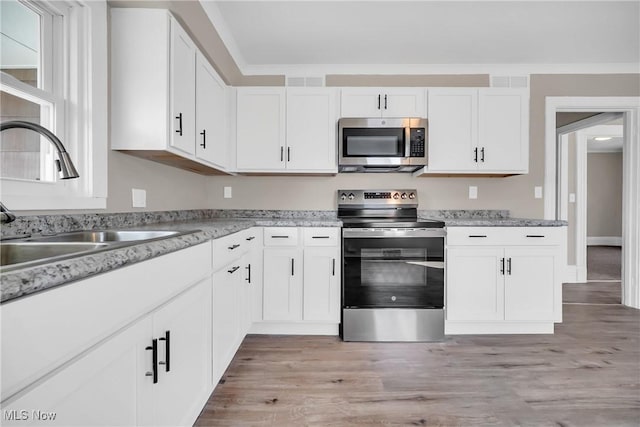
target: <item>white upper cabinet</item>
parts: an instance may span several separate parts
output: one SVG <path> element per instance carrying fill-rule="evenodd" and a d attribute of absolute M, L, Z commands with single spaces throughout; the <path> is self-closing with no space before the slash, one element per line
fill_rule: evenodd
<path fill-rule="evenodd" d="M 287 88 L 286 134 L 287 154 L 286 169 L 291 170 L 325 170 L 329 172 L 336 172 L 336 91 L 328 88 Z"/>
<path fill-rule="evenodd" d="M 514 174 L 528 173 L 528 130 L 529 98 L 527 89 L 479 88 L 435 88 L 428 90 L 429 131 L 429 164 L 424 172 L 447 173 Z"/>
<path fill-rule="evenodd" d="M 387 117 L 424 117 L 425 90 L 421 88 L 343 88 L 341 92 L 341 109 L 340 116 L 354 118 Z"/>
<path fill-rule="evenodd" d="M 227 87 L 201 53 L 197 51 L 196 60 L 196 86 L 198 90 L 195 95 L 196 99 L 196 156 L 201 159 L 224 168 L 228 166 L 228 154 L 227 121 L 228 115 L 226 106 L 227 92 Z"/>
<path fill-rule="evenodd" d="M 131 9 L 111 8 L 111 149 L 204 174 L 215 174 L 225 170 L 228 159 L 228 122 L 226 113 L 228 103 L 226 86 L 208 63 L 186 32 L 168 11 L 160 9 Z"/>
<path fill-rule="evenodd" d="M 285 100 L 285 89 L 281 87 L 274 88 L 237 88 L 237 170 L 277 171 L 285 168 Z"/>
<path fill-rule="evenodd" d="M 171 19 L 170 24 L 171 39 L 170 46 L 170 100 L 173 130 L 171 134 L 171 146 L 191 155 L 195 153 L 195 117 L 196 107 L 195 103 L 196 87 L 196 82 L 194 78 L 196 67 L 196 48 L 193 42 L 182 28 L 175 20 Z"/>
<path fill-rule="evenodd" d="M 237 128 L 236 132 L 237 154 L 237 170 L 241 172 L 259 172 L 336 173 L 336 90 L 328 88 L 263 88 L 243 87 L 237 89 Z"/>

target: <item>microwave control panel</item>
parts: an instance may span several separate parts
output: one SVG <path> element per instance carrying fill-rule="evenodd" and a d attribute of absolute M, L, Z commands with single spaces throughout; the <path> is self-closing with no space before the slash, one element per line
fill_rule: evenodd
<path fill-rule="evenodd" d="M 425 128 L 410 128 L 410 157 L 425 157 Z"/>

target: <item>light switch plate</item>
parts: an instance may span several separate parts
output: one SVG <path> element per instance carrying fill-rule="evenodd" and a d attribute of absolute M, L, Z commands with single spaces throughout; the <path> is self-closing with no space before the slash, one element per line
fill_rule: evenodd
<path fill-rule="evenodd" d="M 542 199 L 543 195 L 542 189 L 543 190 L 542 186 L 535 186 L 534 189 L 534 195 L 535 199 Z"/>
<path fill-rule="evenodd" d="M 224 198 L 232 198 L 232 187 L 224 187 Z"/>
<path fill-rule="evenodd" d="M 478 195 L 478 190 L 477 186 L 469 186 L 469 199 L 477 199 Z"/>
<path fill-rule="evenodd" d="M 570 193 L 569 196 L 569 203 L 575 203 L 576 201 L 576 197 L 575 193 Z"/>
<path fill-rule="evenodd" d="M 146 207 L 146 190 L 142 189 L 138 189 L 132 188 L 132 206 L 135 207 L 139 207 L 143 208 Z"/>

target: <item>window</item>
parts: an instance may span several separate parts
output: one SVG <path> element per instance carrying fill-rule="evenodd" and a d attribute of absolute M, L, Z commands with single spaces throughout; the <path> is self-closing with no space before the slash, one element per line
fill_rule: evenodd
<path fill-rule="evenodd" d="M 105 1 L 48 1 L 2 0 L 0 4 L 1 11 L 0 82 L 0 120 L 23 120 L 38 123 L 50 130 L 61 139 L 79 171 L 80 178 L 72 180 L 59 180 L 55 168 L 55 151 L 49 141 L 35 132 L 23 129 L 11 129 L 0 133 L 0 176 L 2 180 L 1 199 L 12 210 L 69 209 L 93 209 L 106 207 L 107 107 L 107 62 L 106 21 L 107 7 Z"/>

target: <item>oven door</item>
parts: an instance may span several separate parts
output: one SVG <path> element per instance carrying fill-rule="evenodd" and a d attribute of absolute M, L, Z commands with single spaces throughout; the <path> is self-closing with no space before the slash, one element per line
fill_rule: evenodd
<path fill-rule="evenodd" d="M 445 231 L 441 229 L 354 229 L 344 228 L 343 233 L 343 308 L 444 308 L 444 241 Z"/>

